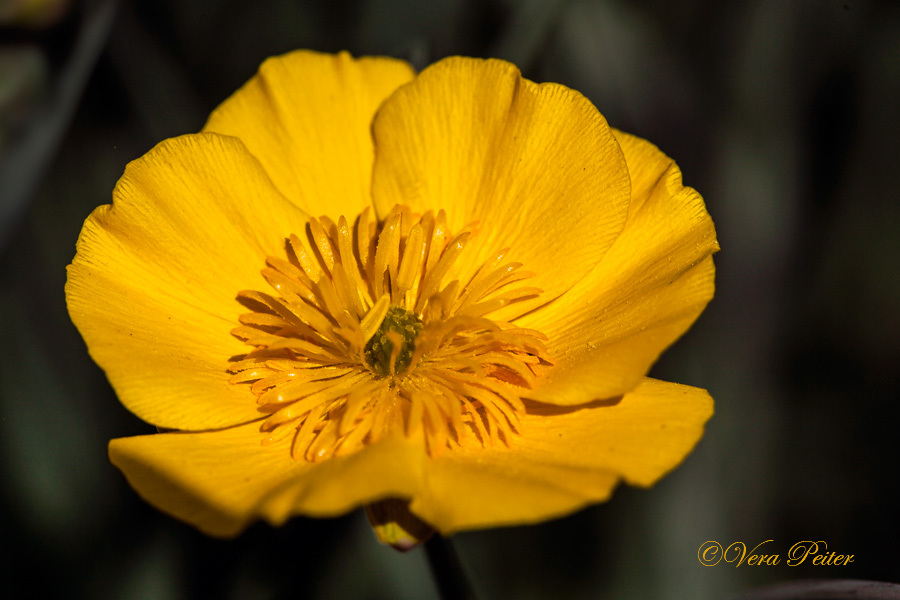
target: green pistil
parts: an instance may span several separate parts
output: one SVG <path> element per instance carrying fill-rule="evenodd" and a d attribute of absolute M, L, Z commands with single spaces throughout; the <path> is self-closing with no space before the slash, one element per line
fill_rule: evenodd
<path fill-rule="evenodd" d="M 393 344 L 386 334 L 390 331 L 396 332 L 404 339 L 395 363 L 395 374 L 402 374 L 410 364 L 415 347 L 415 339 L 421 332 L 423 328 L 423 323 L 415 314 L 400 307 L 391 305 L 388 309 L 386 315 L 379 328 L 365 346 L 364 353 L 364 360 L 379 377 L 386 377 L 390 375 L 390 366 Z"/>

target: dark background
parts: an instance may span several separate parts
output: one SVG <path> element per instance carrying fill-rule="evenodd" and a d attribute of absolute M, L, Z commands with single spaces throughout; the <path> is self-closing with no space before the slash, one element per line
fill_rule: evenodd
<path fill-rule="evenodd" d="M 29 26 L 12 23 L 13 0 L 0 0 L 0 394 L 0 582 L 15 597 L 112 598 L 427 598 L 435 595 L 421 550 L 403 556 L 377 544 L 359 513 L 332 520 L 295 519 L 279 530 L 259 523 L 235 541 L 212 540 L 144 505 L 105 458 L 108 439 L 152 431 L 119 404 L 67 316 L 63 294 L 65 275 L 83 219 L 109 196 L 125 165 L 164 138 L 199 130 L 211 110 L 250 77 L 264 58 L 298 48 L 403 57 L 419 68 L 451 53 L 513 60 L 531 80 L 559 82 L 584 92 L 615 126 L 650 139 L 681 164 L 687 183 L 703 193 L 719 234 L 717 296 L 695 327 L 659 361 L 652 375 L 710 389 L 717 411 L 702 441 L 684 465 L 650 490 L 620 488 L 610 502 L 543 525 L 458 534 L 453 540 L 478 593 L 484 598 L 719 598 L 773 582 L 814 577 L 900 580 L 897 479 L 900 358 L 900 3 L 820 0 L 597 0 L 343 0 L 327 2 L 173 0 L 56 2 L 61 12 Z M 856 556 L 847 567 L 700 565 L 696 551 L 705 540 L 740 541 L 782 554 L 799 540 L 824 540 L 829 549 Z"/>

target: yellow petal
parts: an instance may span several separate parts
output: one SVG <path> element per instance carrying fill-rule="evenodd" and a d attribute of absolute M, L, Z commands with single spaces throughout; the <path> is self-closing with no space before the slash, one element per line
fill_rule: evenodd
<path fill-rule="evenodd" d="M 370 185 L 372 176 L 373 148 L 370 130 L 375 112 L 389 94 L 414 76 L 412 68 L 405 62 L 387 58 L 353 58 L 347 53 L 328 55 L 305 51 L 296 51 L 286 55 L 268 59 L 260 68 L 259 73 L 213 112 L 203 130 L 239 137 L 262 164 L 276 186 L 285 196 L 313 216 L 327 215 L 336 220 L 339 215 L 355 215 L 371 204 Z"/>
<path fill-rule="evenodd" d="M 714 269 L 711 254 L 718 250 L 714 227 L 698 192 L 683 186 L 678 166 L 648 142 L 617 132 L 634 178 L 633 210 L 621 235 L 600 263 L 580 282 L 554 303 L 520 319 L 516 324 L 541 330 L 549 336 L 548 351 L 558 361 L 528 396 L 543 402 L 571 405 L 619 395 L 633 388 L 647 372 L 660 353 L 686 331 L 707 305 L 714 293 Z"/>
<path fill-rule="evenodd" d="M 545 291 L 536 303 L 547 303 L 577 282 L 601 259 L 620 232 L 626 219 L 630 182 L 622 153 L 604 118 L 581 94 L 557 84 L 537 84 L 522 78 L 516 66 L 499 60 L 482 60 L 453 57 L 425 69 L 413 82 L 399 89 L 385 103 L 373 122 L 376 150 L 373 191 L 376 208 L 382 217 L 396 203 L 406 203 L 418 211 L 446 209 L 450 228 L 456 232 L 473 220 L 481 224 L 461 257 L 458 272 L 483 263 L 494 252 L 510 246 L 505 260 L 523 263 L 526 269 L 538 273 L 532 284 Z M 497 313 L 491 318 L 510 318 L 512 312 Z M 519 312 L 535 303 L 521 303 Z"/>
<path fill-rule="evenodd" d="M 192 430 L 224 427 L 258 418 L 257 403 L 247 387 L 228 384 L 228 359 L 247 352 L 248 347 L 229 333 L 246 309 L 235 300 L 238 290 L 261 287 L 265 256 L 282 254 L 285 237 L 304 228 L 307 217 L 275 190 L 258 163 L 237 139 L 211 134 L 198 134 L 167 140 L 127 167 L 113 194 L 113 204 L 99 207 L 86 221 L 77 244 L 77 255 L 68 269 L 66 296 L 70 315 L 83 336 L 95 361 L 105 370 L 122 403 L 144 420 L 161 427 Z"/>
<path fill-rule="evenodd" d="M 705 390 L 645 378 L 641 385 L 617 401 L 608 401 L 575 408 L 533 405 L 521 421 L 522 435 L 515 438 L 510 449 L 498 444 L 491 448 L 476 447 L 447 453 L 431 462 L 425 476 L 423 492 L 412 501 L 410 510 L 445 534 L 464 529 L 536 522 L 566 514 L 588 504 L 607 499 L 619 480 L 641 486 L 649 486 L 680 463 L 702 436 L 704 423 L 712 416 L 713 402 Z"/>
<path fill-rule="evenodd" d="M 523 421 L 523 451 L 537 456 L 556 455 L 563 464 L 592 469 L 608 469 L 618 474 L 629 484 L 648 487 L 680 463 L 702 437 L 704 426 L 713 414 L 713 400 L 704 389 L 648 378 L 644 378 L 635 389 L 616 400 L 599 401 L 596 406 L 576 407 L 533 406 Z"/>
<path fill-rule="evenodd" d="M 629 219 L 637 212 L 652 195 L 660 181 L 674 161 L 666 155 L 655 145 L 644 139 L 613 128 L 612 130 L 625 156 L 631 180 L 631 201 L 629 205 Z"/>
<path fill-rule="evenodd" d="M 132 487 L 146 500 L 161 510 L 216 537 L 233 537 L 254 520 L 263 518 L 275 525 L 280 525 L 293 515 L 335 516 L 362 505 L 389 497 L 411 497 L 419 485 L 424 455 L 420 447 L 400 438 L 388 438 L 349 456 L 313 463 L 292 460 L 289 439 L 263 448 L 258 422 L 213 432 L 159 434 L 111 440 L 109 448 L 110 459 L 125 475 Z"/>

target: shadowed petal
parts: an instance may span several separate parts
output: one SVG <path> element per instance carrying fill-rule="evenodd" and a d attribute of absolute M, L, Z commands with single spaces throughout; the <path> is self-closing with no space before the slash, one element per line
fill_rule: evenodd
<path fill-rule="evenodd" d="M 412 496 L 420 484 L 423 453 L 420 446 L 399 438 L 389 438 L 349 456 L 313 463 L 292 460 L 289 440 L 263 448 L 258 422 L 219 431 L 160 434 L 111 440 L 109 448 L 110 460 L 124 473 L 130 484 L 146 500 L 161 510 L 191 524 L 216 537 L 233 537 L 254 520 L 262 518 L 278 526 L 294 515 L 335 516 L 367 503 L 389 497 Z"/>
<path fill-rule="evenodd" d="M 307 217 L 274 189 L 260 166 L 238 140 L 213 134 L 198 134 L 167 140 L 127 167 L 113 194 L 113 204 L 98 207 L 86 221 L 77 244 L 77 255 L 68 269 L 66 296 L 71 318 L 83 336 L 95 361 L 103 368 L 123 404 L 142 419 L 157 426 L 179 429 L 209 429 L 247 422 L 259 417 L 255 398 L 245 387 L 228 384 L 228 359 L 247 352 L 247 346 L 230 334 L 244 308 L 235 300 L 238 290 L 259 287 L 266 255 L 282 253 L 285 238 L 293 231 L 302 231 Z"/>
<path fill-rule="evenodd" d="M 713 297 L 715 271 L 711 255 L 718 249 L 714 227 L 699 194 L 691 188 L 683 186 L 679 168 L 652 144 L 617 131 L 634 177 L 632 207 L 625 228 L 610 250 L 590 274 L 555 302 L 519 319 L 518 324 L 551 333 L 548 350 L 558 363 L 528 396 L 545 402 L 569 405 L 619 395 L 633 388 L 647 372 L 660 353 L 686 331 Z"/>
<path fill-rule="evenodd" d="M 254 156 L 258 158 L 278 189 L 288 198 L 313 216 L 327 215 L 335 219 L 342 214 L 355 215 L 371 203 L 370 186 L 372 177 L 373 149 L 371 125 L 375 112 L 389 94 L 415 75 L 408 63 L 396 59 L 368 57 L 354 59 L 346 52 L 330 55 L 307 51 L 296 51 L 266 60 L 257 74 L 212 113 L 203 130 L 239 137 Z"/>
<path fill-rule="evenodd" d="M 712 400 L 705 390 L 645 378 L 637 388 L 619 400 L 574 408 L 533 405 L 522 421 L 522 436 L 514 439 L 511 449 L 500 445 L 490 448 L 473 447 L 446 454 L 432 461 L 426 473 L 422 495 L 412 501 L 411 510 L 445 534 L 464 529 L 510 524 L 537 522 L 569 513 L 587 504 L 607 499 L 619 480 L 635 485 L 649 486 L 680 463 L 702 436 L 704 424 L 713 413 Z"/>

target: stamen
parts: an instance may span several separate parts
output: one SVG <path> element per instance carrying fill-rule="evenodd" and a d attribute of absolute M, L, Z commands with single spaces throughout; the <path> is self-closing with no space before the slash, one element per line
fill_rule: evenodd
<path fill-rule="evenodd" d="M 261 273 L 275 295 L 250 290 L 238 292 L 237 299 L 252 311 L 239 316 L 240 325 L 231 332 L 254 349 L 230 364 L 230 384 L 248 385 L 266 419 L 261 423 L 262 444 L 276 444 L 292 436 L 290 452 L 296 460 L 314 461 L 349 454 L 390 434 L 421 440 L 430 456 L 467 444 L 513 444 L 525 406 L 520 398 L 554 362 L 547 354 L 541 333 L 489 318 L 495 310 L 540 293 L 539 288 L 510 286 L 534 275 L 515 262 L 504 262 L 510 249 L 501 250 L 475 270 L 460 262 L 467 244 L 475 236 L 472 224 L 453 236 L 448 229 L 445 211 L 417 216 L 406 206 L 397 206 L 378 224 L 366 208 L 351 225 L 343 215 L 335 222 L 326 217 L 310 220 L 306 233 L 290 236 L 288 257 L 268 257 Z"/>

